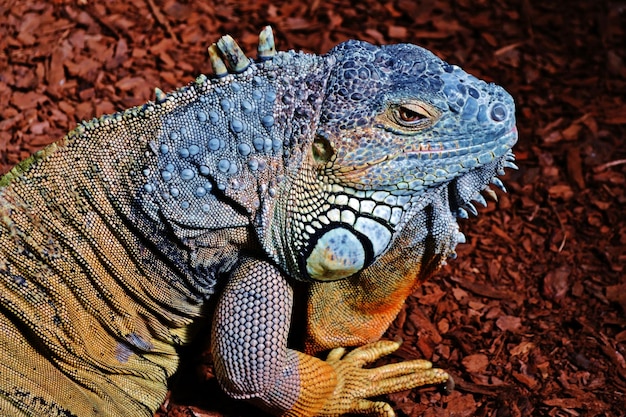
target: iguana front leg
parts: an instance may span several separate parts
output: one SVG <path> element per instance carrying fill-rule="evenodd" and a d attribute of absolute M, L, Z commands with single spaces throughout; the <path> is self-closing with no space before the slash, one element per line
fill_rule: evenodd
<path fill-rule="evenodd" d="M 213 325 L 212 349 L 217 377 L 226 392 L 236 398 L 247 399 L 277 415 L 290 416 L 336 416 L 347 413 L 370 414 L 380 416 L 394 416 L 393 410 L 385 403 L 368 401 L 368 397 L 446 380 L 448 376 L 443 371 L 432 369 L 427 361 L 416 360 L 370 369 L 363 369 L 364 365 L 394 351 L 399 345 L 394 342 L 378 342 L 358 348 L 344 356 L 344 349 L 332 350 L 326 361 L 288 348 L 287 343 L 292 306 L 292 290 L 285 278 L 277 268 L 267 262 L 246 258 L 234 271 L 217 305 Z"/>
<path fill-rule="evenodd" d="M 290 324 L 293 301 L 293 291 L 282 274 L 275 266 L 260 260 L 245 258 L 234 271 L 219 300 L 214 314 L 211 349 L 214 361 L 216 375 L 223 389 L 234 398 L 247 399 L 277 415 L 308 416 L 316 414 L 331 395 L 337 383 L 337 376 L 333 367 L 319 359 L 287 348 L 287 340 Z"/>

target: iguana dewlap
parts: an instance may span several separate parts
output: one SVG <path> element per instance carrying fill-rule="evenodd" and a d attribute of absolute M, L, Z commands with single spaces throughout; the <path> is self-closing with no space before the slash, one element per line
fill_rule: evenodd
<path fill-rule="evenodd" d="M 157 89 L 155 102 L 83 123 L 58 142 L 35 154 L 0 179 L 0 416 L 151 416 L 165 398 L 167 378 L 178 368 L 177 347 L 190 341 L 190 325 L 197 320 L 212 319 L 212 349 L 217 377 L 225 391 L 237 398 L 248 399 L 279 416 L 334 416 L 351 412 L 392 417 L 390 405 L 366 398 L 425 384 L 445 382 L 447 374 L 421 359 L 366 370 L 362 366 L 398 348 L 396 342 L 377 342 L 410 293 L 448 257 L 463 238 L 455 219 L 476 211 L 470 200 L 485 203 L 480 194 L 490 182 L 503 187 L 495 176 L 514 166 L 511 148 L 517 139 L 512 98 L 500 87 L 479 80 L 421 48 L 407 44 L 377 47 L 360 41 L 345 41 L 323 56 L 275 51 L 271 29 L 261 32 L 258 60 L 248 59 L 229 36 L 208 49 L 216 76 L 204 77 L 168 95 Z M 308 284 L 306 353 L 288 348 L 295 281 Z M 219 297 L 213 317 L 203 317 L 206 300 Z M 331 349 L 326 361 L 310 355 Z M 345 346 L 361 346 L 346 355 Z"/>

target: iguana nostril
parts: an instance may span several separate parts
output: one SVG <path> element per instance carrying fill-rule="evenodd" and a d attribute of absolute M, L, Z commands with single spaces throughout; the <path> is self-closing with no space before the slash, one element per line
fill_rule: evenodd
<path fill-rule="evenodd" d="M 501 103 L 497 103 L 492 107 L 491 112 L 491 119 L 497 122 L 500 122 L 506 119 L 507 115 L 507 111 L 506 107 L 502 104 Z"/>

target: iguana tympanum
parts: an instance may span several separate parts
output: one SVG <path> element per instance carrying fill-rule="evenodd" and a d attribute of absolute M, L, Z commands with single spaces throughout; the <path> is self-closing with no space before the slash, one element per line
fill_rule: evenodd
<path fill-rule="evenodd" d="M 41 150 L 0 179 L 0 416 L 151 416 L 166 396 L 166 382 L 178 366 L 177 347 L 190 341 L 192 322 L 212 319 L 211 347 L 218 379 L 228 395 L 249 400 L 279 416 L 335 416 L 350 412 L 393 417 L 390 405 L 366 398 L 426 384 L 444 382 L 449 376 L 426 361 L 415 360 L 369 369 L 362 366 L 397 349 L 396 342 L 377 341 L 415 287 L 454 253 L 455 244 L 464 240 L 455 219 L 476 211 L 470 200 L 485 203 L 480 193 L 491 183 L 503 187 L 495 176 L 514 166 L 511 148 L 517 139 L 513 100 L 501 87 L 483 82 L 421 48 L 410 44 L 376 46 L 355 40 L 342 43 L 323 56 L 292 52 L 276 52 L 269 27 L 260 35 L 258 59 L 247 58 L 231 37 L 225 36 L 208 49 L 214 73 L 166 95 L 157 88 L 155 102 L 82 123 L 60 141 Z M 292 318 L 293 287 L 298 280 L 308 287 L 305 352 L 292 349 L 286 344 Z M 206 300 L 219 297 L 212 317 L 202 317 Z M 330 349 L 325 361 L 313 356 Z M 345 346 L 359 346 L 346 355 Z"/>

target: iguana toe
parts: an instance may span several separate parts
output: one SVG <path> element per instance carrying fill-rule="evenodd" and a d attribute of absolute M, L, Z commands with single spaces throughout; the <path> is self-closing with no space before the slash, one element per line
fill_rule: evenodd
<path fill-rule="evenodd" d="M 386 403 L 367 400 L 368 398 L 430 384 L 437 384 L 445 382 L 449 379 L 449 375 L 441 369 L 433 368 L 431 362 L 424 360 L 415 360 L 386 365 L 369 369 L 364 366 L 380 358 L 393 352 L 399 348 L 400 343 L 389 341 L 379 341 L 355 349 L 344 356 L 345 348 L 335 348 L 329 354 L 326 362 L 335 368 L 338 382 L 334 392 L 319 415 L 328 417 L 349 413 L 353 413 L 380 416 L 395 416 L 392 408 Z"/>

